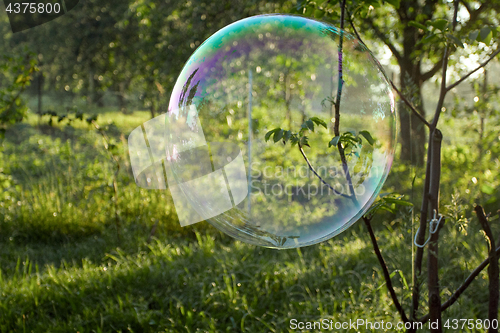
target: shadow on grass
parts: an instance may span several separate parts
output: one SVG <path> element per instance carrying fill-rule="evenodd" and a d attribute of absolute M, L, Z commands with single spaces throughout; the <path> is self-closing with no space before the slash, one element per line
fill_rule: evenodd
<path fill-rule="evenodd" d="M 120 251 L 109 254 L 107 265 L 97 266 L 85 261 L 81 268 L 71 267 L 51 268 L 42 276 L 28 278 L 15 288 L 12 282 L 3 298 L 4 327 L 11 330 L 18 328 L 17 318 L 25 314 L 25 327 L 30 330 L 48 329 L 58 331 L 77 329 L 81 332 L 110 331 L 156 332 L 163 330 L 174 332 L 189 331 L 267 331 L 269 327 L 281 331 L 288 327 L 288 319 L 300 316 L 320 316 L 350 300 L 350 294 L 342 291 L 359 292 L 361 284 L 356 280 L 346 278 L 345 271 L 364 269 L 359 273 L 360 279 L 368 279 L 373 261 L 359 267 L 361 252 L 366 251 L 365 242 L 346 240 L 343 246 L 352 245 L 351 249 L 337 252 L 343 248 L 332 243 L 305 248 L 300 251 L 292 250 L 280 251 L 258 248 L 232 241 L 223 243 L 216 242 L 212 236 L 197 233 L 197 241 L 177 240 L 170 245 L 158 241 L 145 251 L 128 255 Z M 321 302 L 323 314 L 316 309 Z M 6 304 L 17 304 L 7 308 Z"/>

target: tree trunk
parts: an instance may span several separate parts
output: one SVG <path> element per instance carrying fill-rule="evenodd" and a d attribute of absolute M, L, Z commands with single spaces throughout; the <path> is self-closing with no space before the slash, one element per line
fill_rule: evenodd
<path fill-rule="evenodd" d="M 402 147 L 401 153 L 401 157 L 402 162 L 409 162 L 414 165 L 421 166 L 424 164 L 425 148 L 426 136 L 425 126 L 406 106 L 403 102 L 400 102 L 400 124 L 401 130 L 400 134 Z M 401 84 L 401 90 L 411 101 L 420 112 L 425 115 L 422 96 L 422 83 L 410 76 L 405 68 L 401 68 L 400 80 Z"/>
<path fill-rule="evenodd" d="M 104 102 L 103 98 L 104 94 L 100 89 L 100 87 L 101 85 L 99 80 L 95 78 L 93 78 L 94 83 L 93 86 L 94 87 L 93 94 L 93 100 L 95 104 L 99 107 L 104 107 Z"/>
<path fill-rule="evenodd" d="M 122 113 L 127 114 L 128 112 L 127 104 L 126 89 L 126 85 L 124 82 L 120 82 L 118 85 L 118 90 L 119 90 L 117 95 L 118 103 L 119 108 Z"/>
<path fill-rule="evenodd" d="M 152 119 L 156 117 L 156 112 L 154 104 L 155 103 L 151 103 L 150 108 L 151 119 Z"/>
<path fill-rule="evenodd" d="M 420 37 L 417 29 L 404 22 L 406 25 L 403 31 L 403 51 L 399 60 L 400 72 L 400 83 L 402 92 L 413 104 L 422 115 L 425 116 L 425 112 L 423 104 L 422 91 L 423 80 L 421 78 L 421 64 L 419 60 L 415 58 L 415 54 Z M 424 165 L 425 147 L 426 138 L 425 125 L 405 106 L 401 108 L 400 117 L 402 150 L 401 153 L 401 159 L 403 163 L 405 162 L 420 166 Z M 406 17 L 408 21 L 415 19 L 415 13 L 410 13 L 409 7 L 404 10 L 410 14 Z"/>

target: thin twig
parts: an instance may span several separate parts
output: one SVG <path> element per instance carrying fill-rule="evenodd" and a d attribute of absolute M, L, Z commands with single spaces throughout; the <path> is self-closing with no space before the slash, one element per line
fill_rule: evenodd
<path fill-rule="evenodd" d="M 340 108 L 342 92 L 343 84 L 343 43 L 345 6 L 346 0 L 342 0 L 341 7 L 341 13 L 340 30 L 338 52 L 338 79 L 337 94 L 335 104 L 335 115 L 334 132 L 335 136 L 340 136 Z M 343 149 L 339 139 L 338 145 L 339 151 L 343 156 Z"/>
<path fill-rule="evenodd" d="M 400 303 L 393 287 L 389 272 L 387 266 L 383 257 L 381 253 L 373 230 L 371 224 L 371 218 L 364 216 L 363 217 L 364 222 L 368 230 L 372 243 L 375 253 L 378 259 L 383 272 L 383 275 L 388 289 L 395 306 L 399 313 L 403 322 L 405 323 L 409 321 L 407 317 L 403 308 Z"/>
<path fill-rule="evenodd" d="M 309 160 L 302 147 L 299 142 L 298 146 L 299 150 L 301 153 L 309 168 L 321 182 L 331 189 L 334 193 L 343 197 L 347 198 L 351 198 L 351 196 L 349 196 L 340 192 L 335 189 L 324 180 L 316 171 Z"/>
<path fill-rule="evenodd" d="M 449 48 L 446 44 L 443 57 L 442 75 L 440 93 L 433 120 L 431 124 L 431 131 L 435 129 L 439 120 L 440 114 L 442 113 L 442 109 L 446 95 L 448 91 L 446 87 L 446 79 L 448 67 L 449 57 Z"/>
<path fill-rule="evenodd" d="M 430 124 L 425 118 L 417 109 L 402 93 L 396 86 L 393 81 L 389 78 L 387 76 L 387 79 L 393 88 L 401 99 L 410 109 L 419 119 L 421 121 L 429 128 L 430 128 Z M 355 34 L 362 44 L 366 46 L 366 45 L 360 36 L 357 30 L 354 25 L 351 15 L 349 15 L 349 18 L 350 24 Z"/>
<path fill-rule="evenodd" d="M 337 94 L 335 104 L 335 115 L 334 132 L 335 136 L 340 137 L 340 108 L 342 93 L 343 86 L 344 82 L 343 77 L 343 48 L 344 34 L 345 20 L 346 0 L 342 0 L 341 5 L 341 11 L 340 30 L 338 52 L 338 79 Z M 345 155 L 344 146 L 343 148 L 342 143 L 339 139 L 337 146 L 341 160 L 342 165 L 345 176 L 351 193 L 350 197 L 353 201 L 355 205 L 359 206 L 354 189 L 347 162 Z"/>
<path fill-rule="evenodd" d="M 447 92 L 448 91 L 454 88 L 464 81 L 470 76 L 479 70 L 484 67 L 500 53 L 500 48 L 488 57 L 488 59 L 483 62 L 477 67 L 459 79 L 459 80 L 452 84 L 446 87 Z"/>
<path fill-rule="evenodd" d="M 410 109 L 419 119 L 421 121 L 429 128 L 431 127 L 430 123 L 425 119 L 411 102 L 407 100 L 407 99 L 402 93 L 395 85 L 392 80 L 388 79 L 391 84 L 393 88 L 397 93 L 401 99 Z"/>

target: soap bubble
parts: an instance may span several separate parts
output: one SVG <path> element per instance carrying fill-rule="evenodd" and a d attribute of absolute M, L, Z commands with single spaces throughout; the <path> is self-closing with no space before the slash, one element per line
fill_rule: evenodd
<path fill-rule="evenodd" d="M 224 28 L 207 39 L 192 55 L 179 76 L 172 93 L 165 124 L 168 182 L 181 223 L 185 225 L 204 220 L 233 237 L 249 243 L 272 248 L 291 248 L 314 244 L 332 237 L 347 229 L 365 213 L 380 191 L 392 164 L 397 130 L 394 97 L 382 68 L 365 46 L 353 36 L 326 23 L 292 15 L 263 15 L 243 19 Z M 340 63 L 343 76 L 339 120 L 335 125 Z M 339 61 L 339 42 L 342 37 L 342 62 Z"/>

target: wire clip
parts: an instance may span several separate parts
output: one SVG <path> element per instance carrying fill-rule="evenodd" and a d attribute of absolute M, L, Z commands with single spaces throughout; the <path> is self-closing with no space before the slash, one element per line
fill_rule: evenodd
<path fill-rule="evenodd" d="M 440 224 L 443 217 L 441 214 L 437 214 L 437 210 L 434 210 L 434 215 L 432 219 L 430 220 L 429 225 L 429 235 L 427 239 L 424 244 L 418 244 L 417 239 L 417 237 L 419 233 L 420 228 L 418 228 L 416 234 L 415 233 L 414 243 L 416 247 L 422 248 L 426 246 L 430 240 L 431 236 L 438 230 Z M 436 216 L 439 215 L 439 218 Z"/>

